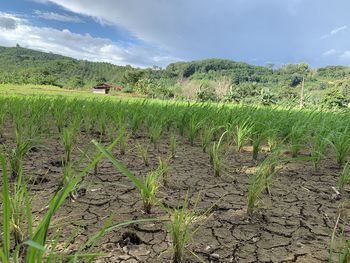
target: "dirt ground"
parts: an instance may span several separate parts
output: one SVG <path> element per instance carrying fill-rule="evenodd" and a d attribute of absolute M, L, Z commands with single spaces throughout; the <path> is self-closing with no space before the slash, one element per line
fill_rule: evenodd
<path fill-rule="evenodd" d="M 160 186 L 159 196 L 166 207 L 175 207 L 188 191 L 192 205 L 199 197 L 198 212 L 203 213 L 210 209 L 207 218 L 201 219 L 195 227 L 196 231 L 191 240 L 189 248 L 185 256 L 185 262 L 328 262 L 329 256 L 330 240 L 337 216 L 341 212 L 341 222 L 350 222 L 350 190 L 348 186 L 341 196 L 336 196 L 332 187 L 336 185 L 340 170 L 333 159 L 322 160 L 320 172 L 314 173 L 311 162 L 301 161 L 294 161 L 281 166 L 271 188 L 271 196 L 264 194 L 256 214 L 252 217 L 246 216 L 246 198 L 249 175 L 255 172 L 258 162 L 252 160 L 249 146 L 242 153 L 232 152 L 227 156 L 223 173 L 220 177 L 215 177 L 209 163 L 209 157 L 199 146 L 199 142 L 192 147 L 185 138 L 178 137 L 177 155 L 170 162 L 170 176 L 169 187 Z M 72 238 L 67 252 L 76 249 L 83 240 L 100 230 L 110 215 L 114 213 L 113 223 L 139 218 L 156 217 L 165 217 L 165 212 L 160 208 L 154 208 L 150 217 L 142 213 L 142 205 L 137 188 L 107 160 L 102 160 L 97 176 L 92 173 L 85 177 L 80 186 L 79 196 L 76 201 L 67 200 L 55 217 L 52 225 L 54 229 L 59 229 L 62 241 Z M 107 256 L 94 262 L 165 262 L 172 262 L 171 243 L 163 223 L 159 222 L 130 226 L 107 233 L 98 243 L 96 250 L 105 252 Z M 52 195 L 58 188 L 62 180 L 60 163 L 63 153 L 63 149 L 57 137 L 53 136 L 29 154 L 25 161 L 25 176 L 31 180 L 30 190 L 33 196 L 33 210 L 38 215 L 45 213 L 43 209 Z M 157 156 L 168 153 L 168 137 L 163 135 L 158 152 L 149 145 L 150 167 L 145 167 L 135 148 L 136 141 L 147 145 L 146 137 L 142 135 L 137 138 L 130 139 L 130 147 L 125 155 L 120 154 L 118 148 L 113 149 L 114 155 L 139 177 L 158 166 Z M 74 153 L 79 154 L 79 148 L 83 149 L 92 137 L 82 134 Z M 9 133 L 3 144 L 12 144 Z M 346 234 L 349 235 L 349 225 L 345 225 Z M 263 153 L 259 155 L 261 161 L 267 153 Z"/>

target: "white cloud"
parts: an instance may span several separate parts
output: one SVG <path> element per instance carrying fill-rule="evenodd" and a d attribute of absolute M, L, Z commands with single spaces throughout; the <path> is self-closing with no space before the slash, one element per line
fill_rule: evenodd
<path fill-rule="evenodd" d="M 25 20 L 9 14 L 0 13 L 0 24 L 1 18 L 5 17 L 16 21 L 17 27 L 5 28 L 0 26 L 0 45 L 9 46 L 14 46 L 17 42 L 22 46 L 38 50 L 48 51 L 80 59 L 84 59 L 94 61 L 103 61 L 121 65 L 129 64 L 135 66 L 141 66 L 158 65 L 162 66 L 166 65 L 177 58 L 171 57 L 166 53 L 153 48 L 134 44 L 130 44 L 126 46 L 108 39 L 94 37 L 88 34 L 85 35 L 74 33 L 67 29 L 61 30 L 48 27 L 41 27 L 33 26 Z"/>
<path fill-rule="evenodd" d="M 70 16 L 65 14 L 61 14 L 53 12 L 44 12 L 39 10 L 35 10 L 34 12 L 35 16 L 48 20 L 53 20 L 63 22 L 82 23 L 83 21 L 83 20 L 76 16 Z"/>
<path fill-rule="evenodd" d="M 17 26 L 17 21 L 11 18 L 7 17 L 0 17 L 0 28 L 6 29 L 8 30 L 12 30 L 16 28 Z"/>
<path fill-rule="evenodd" d="M 350 0 L 338 0 L 336 5 L 328 0 L 318 0 L 316 5 L 314 0 L 290 0 L 286 1 L 276 0 L 178 0 L 174 1 L 164 0 L 65 0 L 31 0 L 39 2 L 56 4 L 61 8 L 80 15 L 88 16 L 103 24 L 112 25 L 128 33 L 131 39 L 139 40 L 154 48 L 142 49 L 141 56 L 147 60 L 146 49 L 150 52 L 149 56 L 155 59 L 155 53 L 161 51 L 161 57 L 165 60 L 165 56 L 179 57 L 188 60 L 201 59 L 211 57 L 219 57 L 243 61 L 248 61 L 252 58 L 259 58 L 253 63 L 262 64 L 266 61 L 277 61 L 282 64 L 303 61 L 315 66 L 338 62 L 340 52 L 334 55 L 319 55 L 331 48 L 338 50 L 349 50 L 348 38 L 344 37 L 348 33 L 346 25 L 350 25 L 350 17 L 348 13 L 350 6 Z M 333 29 L 328 27 L 335 24 L 340 26 Z M 328 41 L 319 41 L 324 38 Z"/>
<path fill-rule="evenodd" d="M 325 39 L 335 35 L 342 31 L 346 30 L 348 28 L 346 27 L 348 26 L 344 25 L 339 27 L 333 29 L 333 30 L 330 31 L 330 33 L 322 36 L 321 39 Z"/>
<path fill-rule="evenodd" d="M 345 30 L 346 28 L 347 30 L 347 26 L 344 25 L 344 26 L 339 27 L 334 29 L 329 33 L 332 35 L 334 35 L 341 31 Z"/>
<path fill-rule="evenodd" d="M 242 59 L 242 55 L 249 49 L 249 57 L 261 56 L 261 50 L 269 48 L 276 50 L 284 45 L 289 20 L 284 22 L 283 18 L 288 16 L 292 7 L 298 6 L 301 2 L 300 0 L 293 0 L 293 5 L 285 5 L 278 0 L 254 1 L 237 0 L 233 1 L 219 0 L 214 2 L 210 0 L 179 0 L 175 1 L 159 0 L 150 0 L 146 1 L 134 0 L 123 1 L 103 0 L 96 1 L 92 0 L 47 0 L 72 12 L 89 16 L 103 23 L 112 24 L 127 30 L 135 37 L 149 43 L 155 44 L 167 50 L 175 56 L 190 59 L 196 59 L 206 57 L 230 57 L 238 60 Z M 267 13 L 274 7 L 273 17 Z M 251 48 L 259 42 L 259 48 Z M 271 25 L 276 25 L 278 20 L 278 26 L 272 29 Z M 271 41 L 276 34 L 279 38 Z M 270 23 L 271 16 L 274 21 Z M 274 58 L 269 57 L 262 60 Z"/>
<path fill-rule="evenodd" d="M 348 62 L 350 61 L 350 50 L 348 50 L 344 52 L 339 56 L 340 60 Z"/>
<path fill-rule="evenodd" d="M 262 64 L 266 61 L 280 61 L 287 63 L 301 61 L 323 63 L 318 57 L 327 47 L 316 42 L 322 34 L 321 30 L 331 23 L 342 21 L 344 25 L 330 31 L 324 38 L 336 35 L 345 30 L 349 19 L 346 10 L 350 7 L 349 0 L 340 0 L 339 5 L 333 5 L 327 0 L 319 0 L 316 11 L 314 1 L 310 0 L 290 0 L 286 1 L 276 0 L 216 0 L 178 0 L 174 1 L 162 0 L 124 0 L 46 0 L 75 13 L 92 17 L 97 21 L 125 29 L 133 36 L 146 42 L 160 46 L 174 56 L 192 60 L 213 57 L 220 57 L 243 61 L 247 61 L 251 58 L 259 58 L 253 63 Z M 310 16 L 311 12 L 317 12 L 318 16 Z M 330 15 L 337 13 L 337 17 Z"/>
<path fill-rule="evenodd" d="M 336 49 L 331 49 L 326 51 L 321 55 L 326 56 L 330 56 L 335 54 L 338 53 Z"/>

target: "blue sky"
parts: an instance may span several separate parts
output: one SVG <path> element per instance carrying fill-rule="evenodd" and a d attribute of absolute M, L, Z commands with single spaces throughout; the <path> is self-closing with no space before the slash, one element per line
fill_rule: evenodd
<path fill-rule="evenodd" d="M 57 53 L 81 59 L 109 62 L 120 65 L 128 64 L 143 67 L 156 65 L 163 66 L 175 61 L 183 61 L 219 57 L 261 65 L 271 63 L 277 66 L 288 63 L 306 62 L 315 67 L 331 64 L 350 65 L 350 17 L 347 12 L 350 8 L 350 1 L 346 0 L 331 1 L 327 0 L 180 0 L 173 1 L 165 0 L 23 0 L 1 0 L 0 5 L 0 45 L 13 46 L 17 43 L 25 47 Z"/>

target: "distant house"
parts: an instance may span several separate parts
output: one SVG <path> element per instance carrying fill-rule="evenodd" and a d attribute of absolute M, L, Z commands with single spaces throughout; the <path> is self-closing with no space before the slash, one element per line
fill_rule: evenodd
<path fill-rule="evenodd" d="M 103 94 L 108 94 L 110 90 L 112 87 L 111 85 L 106 83 L 101 83 L 103 84 L 99 84 L 93 87 L 91 91 L 94 93 Z"/>

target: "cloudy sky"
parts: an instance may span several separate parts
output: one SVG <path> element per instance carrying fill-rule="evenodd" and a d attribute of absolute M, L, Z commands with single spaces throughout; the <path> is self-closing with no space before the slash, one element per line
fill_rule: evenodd
<path fill-rule="evenodd" d="M 224 58 L 261 65 L 272 63 L 276 65 L 291 63 L 305 62 L 317 67 L 332 64 L 350 65 L 350 0 L 344 0 L 212 0 L 0 0 L 0 46 L 13 46 L 17 44 L 25 47 L 62 54 L 77 58 L 98 61 L 105 61 L 120 65 L 128 64 L 141 67 L 157 65 L 164 66 L 175 61 L 185 61 L 208 58 Z"/>

